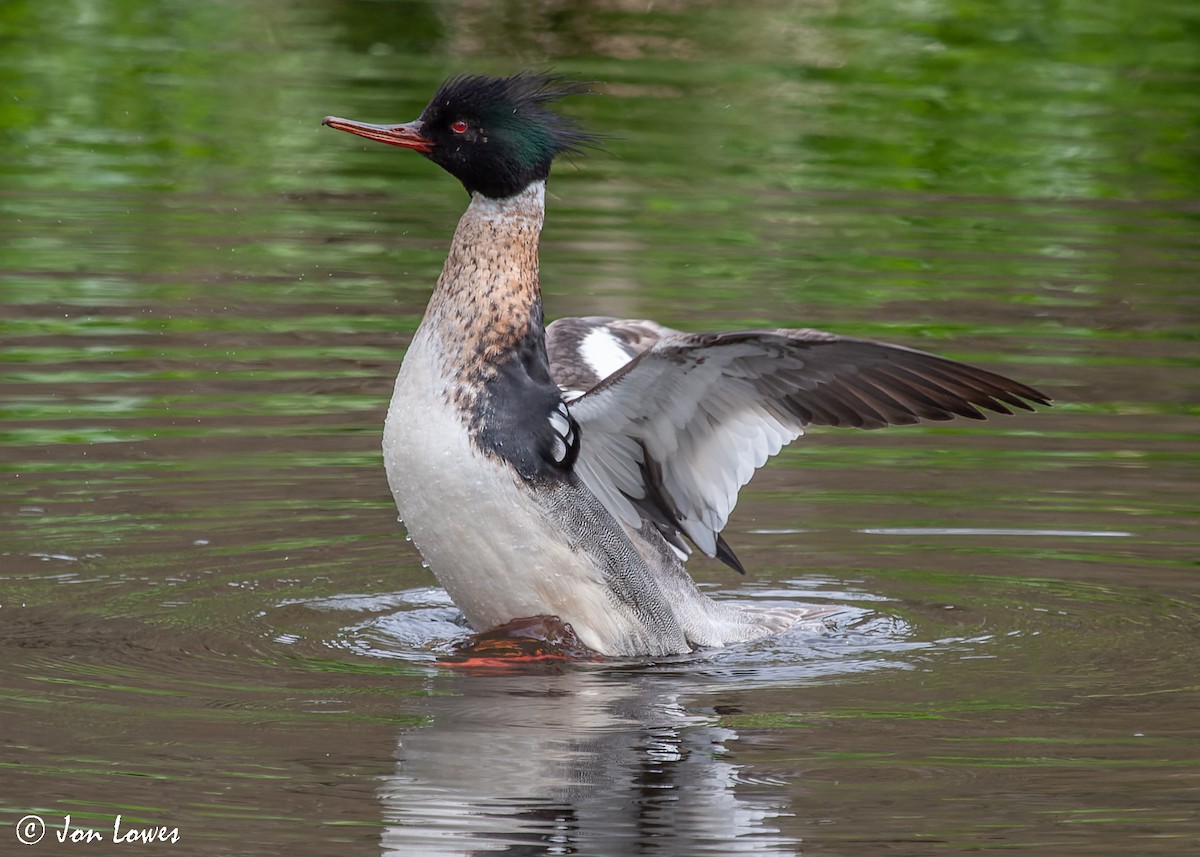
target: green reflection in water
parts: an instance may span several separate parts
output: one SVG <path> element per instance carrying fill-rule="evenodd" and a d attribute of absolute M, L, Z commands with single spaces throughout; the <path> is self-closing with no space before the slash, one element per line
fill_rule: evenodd
<path fill-rule="evenodd" d="M 422 159 L 340 138 L 317 125 L 326 112 L 379 121 L 411 119 L 445 73 L 553 66 L 601 81 L 602 95 L 563 106 L 608 138 L 607 153 L 555 167 L 542 265 L 548 314 L 611 313 L 655 318 L 690 329 L 808 324 L 949 353 L 1046 386 L 1060 406 L 1035 418 L 870 435 L 821 434 L 788 450 L 742 501 L 757 517 L 734 528 L 797 529 L 815 517 L 823 531 L 766 545 L 741 532 L 768 587 L 826 567 L 888 600 L 869 607 L 906 619 L 932 651 L 882 655 L 912 669 L 779 693 L 723 690 L 721 721 L 786 760 L 797 835 L 815 850 L 875 833 L 885 849 L 911 843 L 1062 850 L 1061 825 L 1142 825 L 1122 854 L 1195 830 L 1172 786 L 1193 760 L 1194 708 L 1178 677 L 1194 675 L 1196 607 L 1185 594 L 1194 570 L 1195 283 L 1200 275 L 1200 29 L 1193 0 L 1082 2 L 793 3 L 788 0 L 644 4 L 372 2 L 242 4 L 131 0 L 12 1 L 0 4 L 0 458 L 2 630 L 13 634 L 15 602 L 52 609 L 10 659 L 0 699 L 23 723 L 31 711 L 55 725 L 54 747 L 77 731 L 145 736 L 155 747 L 33 754 L 7 771 L 44 773 L 45 794 L 71 795 L 80 819 L 139 805 L 88 803 L 79 783 L 139 777 L 174 782 L 184 804 L 230 822 L 211 851 L 250 835 L 298 855 L 312 848 L 266 826 L 271 818 L 300 830 L 305 789 L 327 800 L 334 777 L 295 749 L 331 719 L 318 755 L 374 787 L 402 729 L 423 723 L 390 699 L 432 692 L 422 669 L 346 656 L 325 642 L 362 614 L 316 618 L 279 604 L 349 592 L 393 592 L 431 582 L 403 546 L 379 467 L 378 422 L 404 342 L 416 325 L 464 200 L 459 188 Z M 857 527 L 941 525 L 971 519 L 1135 532 L 1104 542 L 861 535 Z M 191 761 L 166 758 L 164 721 L 237 726 L 204 746 L 222 770 L 197 777 Z M 387 726 L 377 768 L 343 757 L 347 724 Z M 228 790 L 237 779 L 297 784 L 286 801 Z M 27 658 L 44 650 L 51 680 L 28 684 Z M 1152 700 L 1158 707 L 1115 715 L 1094 704 Z M 77 615 L 110 621 L 105 633 L 73 635 Z M 1185 737 L 1126 737 L 1145 722 Z M 1055 779 L 1058 768 L 1082 773 L 1086 789 Z M 129 656 L 127 629 L 141 622 L 145 636 Z M 121 665 L 166 650 L 168 664 Z M 804 732 L 792 744 L 754 729 Z"/>

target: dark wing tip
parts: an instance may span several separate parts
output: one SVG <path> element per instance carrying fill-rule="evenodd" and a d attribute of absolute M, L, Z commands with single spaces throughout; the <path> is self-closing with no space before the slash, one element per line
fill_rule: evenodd
<path fill-rule="evenodd" d="M 893 406 L 888 415 L 890 424 L 897 424 L 897 418 L 911 422 L 912 418 L 928 420 L 948 420 L 957 416 L 978 420 L 987 419 L 985 411 L 1012 416 L 1015 409 L 1032 412 L 1036 405 L 1050 406 L 1051 398 L 1035 388 L 989 370 L 923 352 L 892 346 L 881 346 L 887 349 L 882 360 L 874 361 L 851 380 L 849 386 L 866 385 L 874 396 L 883 395 Z"/>
<path fill-rule="evenodd" d="M 715 557 L 743 576 L 746 574 L 745 568 L 722 535 L 718 534 L 716 541 L 716 548 Z"/>

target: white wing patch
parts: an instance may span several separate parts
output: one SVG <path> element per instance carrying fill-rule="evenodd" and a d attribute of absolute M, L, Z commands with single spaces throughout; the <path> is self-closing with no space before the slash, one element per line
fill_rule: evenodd
<path fill-rule="evenodd" d="M 606 327 L 596 327 L 585 336 L 580 345 L 580 356 L 599 379 L 604 379 L 624 366 L 632 357 L 624 343 L 620 340 Z"/>
<path fill-rule="evenodd" d="M 551 427 L 555 434 L 551 454 L 555 462 L 561 464 L 566 461 L 570 452 L 578 447 L 578 437 L 575 426 L 569 413 L 566 404 L 560 402 L 550 414 L 548 418 Z"/>
<path fill-rule="evenodd" d="M 549 419 L 551 426 L 558 435 L 565 438 L 571 430 L 570 418 L 565 406 L 560 403 L 555 410 L 551 412 Z"/>

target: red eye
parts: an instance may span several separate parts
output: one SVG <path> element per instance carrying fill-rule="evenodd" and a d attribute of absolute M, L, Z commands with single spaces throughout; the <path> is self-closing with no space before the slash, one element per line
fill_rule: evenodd
<path fill-rule="evenodd" d="M 451 129 L 454 133 L 461 134 L 468 130 L 468 123 L 462 120 L 456 120 L 450 125 Z"/>

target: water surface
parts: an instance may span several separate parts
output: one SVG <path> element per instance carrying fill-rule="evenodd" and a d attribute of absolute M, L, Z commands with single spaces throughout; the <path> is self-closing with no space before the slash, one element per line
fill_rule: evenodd
<path fill-rule="evenodd" d="M 1200 844 L 1196 791 L 1200 730 L 1196 328 L 1200 271 L 1200 28 L 1193 4 L 651 4 L 336 3 L 188 4 L 102 0 L 90 3 L 7 3 L 0 17 L 0 720 L 5 723 L 0 838 L 11 849 L 23 816 L 42 816 L 50 831 L 29 853 L 80 853 L 56 837 L 66 822 L 111 836 L 117 814 L 126 829 L 178 828 L 172 854 L 913 854 L 1001 849 L 1053 854 L 1192 854 Z M 1034 415 L 866 433 L 818 431 L 783 452 L 746 490 L 726 534 L 751 573 L 739 580 L 715 563 L 693 562 L 694 576 L 719 597 L 814 605 L 825 618 L 779 639 L 658 662 L 603 662 L 491 675 L 447 667 L 442 657 L 465 632 L 457 613 L 404 538 L 382 475 L 378 441 L 390 386 L 466 200 L 457 184 L 420 158 L 320 128 L 328 112 L 374 121 L 411 120 L 445 74 L 554 66 L 603 83 L 563 108 L 608 137 L 605 151 L 555 167 L 542 255 L 547 314 L 645 317 L 690 330 L 809 326 L 893 341 L 980 363 L 1048 391 L 1056 407 Z"/>

